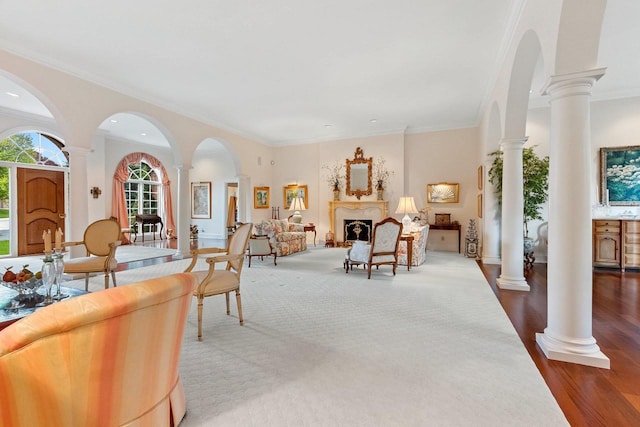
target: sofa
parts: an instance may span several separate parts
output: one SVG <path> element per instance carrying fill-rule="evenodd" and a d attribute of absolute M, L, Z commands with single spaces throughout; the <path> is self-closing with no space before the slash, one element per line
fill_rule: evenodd
<path fill-rule="evenodd" d="M 411 266 L 418 266 L 424 263 L 426 259 L 426 249 L 429 230 L 429 225 L 419 225 L 415 223 L 411 223 L 411 233 L 414 238 L 412 246 L 412 255 Z M 398 247 L 398 264 L 403 265 L 408 265 L 408 260 L 407 241 L 400 241 Z"/>
<path fill-rule="evenodd" d="M 0 331 L 0 424 L 8 426 L 178 426 L 186 412 L 186 402 L 178 370 L 183 334 L 194 288 L 197 284 L 196 275 L 181 273 L 87 294 L 53 304 L 43 308 Z"/>
<path fill-rule="evenodd" d="M 282 220 L 270 219 L 254 225 L 254 231 L 255 235 L 260 236 L 267 235 L 271 244 L 276 251 L 278 256 L 285 256 L 297 252 L 307 250 L 306 235 L 303 224 L 291 223 L 286 219 Z"/>

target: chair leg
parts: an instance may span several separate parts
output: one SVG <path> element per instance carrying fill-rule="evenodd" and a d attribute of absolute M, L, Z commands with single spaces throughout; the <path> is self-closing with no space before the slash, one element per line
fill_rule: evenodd
<path fill-rule="evenodd" d="M 242 310 L 241 297 L 240 290 L 238 289 L 234 292 L 236 292 L 236 297 L 238 312 L 239 321 L 241 326 L 242 326 L 244 322 L 243 319 Z"/>
<path fill-rule="evenodd" d="M 111 275 L 114 288 L 115 287 L 117 286 L 116 282 L 115 271 L 111 271 Z"/>
<path fill-rule="evenodd" d="M 89 292 L 88 291 L 89 277 L 89 273 L 86 273 L 85 276 L 85 291 Z"/>
<path fill-rule="evenodd" d="M 202 342 L 202 323 L 203 303 L 203 299 L 205 299 L 201 296 L 198 296 L 198 340 Z"/>
<path fill-rule="evenodd" d="M 368 279 L 370 279 L 371 275 L 371 266 L 372 268 L 371 264 L 368 264 Z"/>
<path fill-rule="evenodd" d="M 226 304 L 226 314 L 229 315 L 230 315 L 230 311 L 229 296 L 229 292 L 227 292 L 226 294 L 225 292 Z"/>
<path fill-rule="evenodd" d="M 248 255 L 249 260 L 248 265 L 249 269 L 251 267 L 251 263 L 252 255 Z"/>
<path fill-rule="evenodd" d="M 108 289 L 109 287 L 109 272 L 107 272 L 109 271 L 105 272 L 105 289 Z"/>

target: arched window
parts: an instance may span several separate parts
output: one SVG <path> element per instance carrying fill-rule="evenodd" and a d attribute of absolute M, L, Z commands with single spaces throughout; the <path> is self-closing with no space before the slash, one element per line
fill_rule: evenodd
<path fill-rule="evenodd" d="M 124 184 L 125 198 L 129 223 L 133 225 L 137 214 L 154 214 L 163 216 L 161 203 L 158 202 L 162 200 L 162 183 L 157 172 L 147 163 L 143 161 L 128 165 L 129 176 L 127 180 Z M 151 231 L 150 229 L 153 225 L 148 224 L 139 232 Z"/>
<path fill-rule="evenodd" d="M 18 163 L 33 164 L 64 167 L 68 167 L 68 160 L 67 155 L 60 149 L 64 145 L 55 138 L 38 132 L 21 132 L 13 135 L 0 141 L 0 160 L 5 161 Z"/>
<path fill-rule="evenodd" d="M 157 158 L 142 152 L 129 153 L 122 159 L 116 168 L 113 178 L 113 193 L 112 214 L 124 228 L 134 227 L 133 219 L 137 213 L 154 213 L 163 217 L 165 230 L 175 230 L 175 224 L 173 220 L 170 181 L 163 165 Z M 129 243 L 128 239 L 123 234 L 123 243 Z M 152 207 L 157 210 L 151 212 Z M 127 182 L 131 185 L 126 186 Z"/>

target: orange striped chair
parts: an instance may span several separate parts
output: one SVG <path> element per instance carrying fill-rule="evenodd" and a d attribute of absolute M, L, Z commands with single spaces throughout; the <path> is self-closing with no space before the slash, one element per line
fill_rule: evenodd
<path fill-rule="evenodd" d="M 183 334 L 194 288 L 197 284 L 195 274 L 181 273 L 80 296 L 48 306 L 0 331 L 0 424 L 8 426 L 177 426 L 186 412 L 186 402 L 178 371 Z"/>

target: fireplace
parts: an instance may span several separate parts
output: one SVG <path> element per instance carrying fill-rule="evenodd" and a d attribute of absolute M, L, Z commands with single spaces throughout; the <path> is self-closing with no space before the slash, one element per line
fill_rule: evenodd
<path fill-rule="evenodd" d="M 371 224 L 375 224 L 388 216 L 388 201 L 370 200 L 372 201 L 329 201 L 329 209 L 330 231 L 334 233 L 334 238 L 337 245 L 340 245 L 348 240 L 345 236 L 345 220 L 358 220 L 363 221 L 368 220 Z M 369 238 L 372 238 L 372 225 Z"/>
<path fill-rule="evenodd" d="M 361 220 L 359 219 L 344 219 L 344 242 L 350 242 L 359 240 L 361 241 L 370 242 L 372 237 L 372 225 L 373 221 L 366 219 Z"/>

